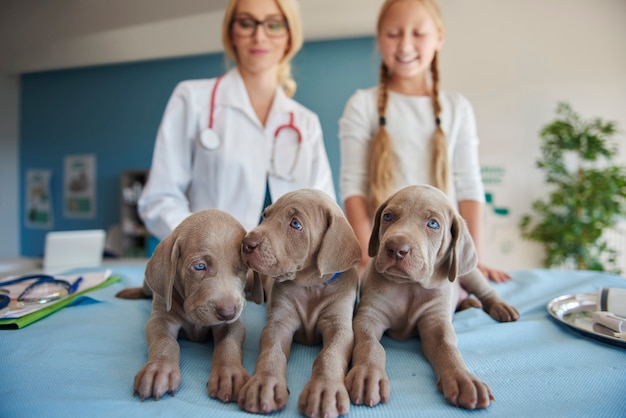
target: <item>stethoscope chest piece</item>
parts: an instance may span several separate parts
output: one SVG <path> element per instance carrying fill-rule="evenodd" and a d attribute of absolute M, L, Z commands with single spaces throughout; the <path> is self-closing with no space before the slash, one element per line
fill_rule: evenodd
<path fill-rule="evenodd" d="M 212 151 L 217 149 L 220 145 L 220 140 L 217 134 L 213 129 L 207 128 L 202 131 L 200 137 L 200 144 L 205 148 Z"/>

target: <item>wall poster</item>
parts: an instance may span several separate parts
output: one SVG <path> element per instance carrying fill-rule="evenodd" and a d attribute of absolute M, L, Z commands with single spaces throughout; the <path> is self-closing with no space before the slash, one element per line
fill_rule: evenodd
<path fill-rule="evenodd" d="M 27 227 L 35 228 L 50 229 L 53 227 L 53 210 L 50 187 L 52 174 L 51 170 L 37 169 L 29 169 L 26 173 L 26 188 L 25 223 Z"/>
<path fill-rule="evenodd" d="M 96 158 L 94 154 L 86 155 L 73 155 L 65 157 L 64 190 L 64 216 L 67 218 L 84 218 L 82 219 L 94 218 L 96 214 L 96 195 L 95 186 Z"/>

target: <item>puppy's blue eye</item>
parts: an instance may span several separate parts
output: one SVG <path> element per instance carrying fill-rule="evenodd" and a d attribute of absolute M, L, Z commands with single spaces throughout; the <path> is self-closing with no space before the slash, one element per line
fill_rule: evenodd
<path fill-rule="evenodd" d="M 390 213 L 384 213 L 382 217 L 383 220 L 387 222 L 391 222 L 393 219 L 393 215 Z"/>
<path fill-rule="evenodd" d="M 427 226 L 432 229 L 439 229 L 440 227 L 439 223 L 436 220 L 432 219 L 428 221 Z"/>
<path fill-rule="evenodd" d="M 202 271 L 207 269 L 207 267 L 205 263 L 198 263 L 193 266 L 194 270 L 198 271 Z"/>
<path fill-rule="evenodd" d="M 290 226 L 295 229 L 298 230 L 302 230 L 303 228 L 303 227 L 299 220 L 295 218 L 293 218 L 290 223 Z"/>

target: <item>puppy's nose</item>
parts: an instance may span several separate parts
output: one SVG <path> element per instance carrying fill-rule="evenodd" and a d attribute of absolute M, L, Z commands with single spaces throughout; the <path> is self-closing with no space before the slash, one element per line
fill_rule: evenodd
<path fill-rule="evenodd" d="M 243 252 L 247 254 L 251 254 L 254 250 L 254 249 L 258 247 L 260 240 L 253 235 L 249 235 L 244 238 L 242 245 L 242 248 Z"/>
<path fill-rule="evenodd" d="M 234 319 L 236 315 L 237 311 L 236 307 L 234 306 L 224 306 L 220 307 L 216 307 L 215 309 L 215 313 L 217 318 L 222 321 L 228 321 Z"/>
<path fill-rule="evenodd" d="M 386 247 L 387 257 L 397 260 L 402 260 L 406 257 L 410 250 L 409 245 L 405 243 L 403 244 L 397 244 L 389 243 Z"/>

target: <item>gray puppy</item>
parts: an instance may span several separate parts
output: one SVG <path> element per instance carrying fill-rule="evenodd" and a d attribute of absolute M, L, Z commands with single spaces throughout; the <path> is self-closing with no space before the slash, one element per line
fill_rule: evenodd
<path fill-rule="evenodd" d="M 390 337 L 400 340 L 420 336 L 424 354 L 431 364 L 437 376 L 437 385 L 449 402 L 468 409 L 485 408 L 494 400 L 489 387 L 468 371 L 456 346 L 456 337 L 452 323 L 452 315 L 463 300 L 461 288 L 479 298 L 474 305 L 480 306 L 497 321 L 515 321 L 519 316 L 518 311 L 500 298 L 477 268 L 477 257 L 473 243 L 464 221 L 443 193 L 434 187 L 422 185 L 404 188 L 392 196 L 377 209 L 368 251 L 371 258 L 365 270 L 360 293 L 361 298 L 353 323 L 355 343 L 352 359 L 352 368 L 347 375 L 346 382 L 353 403 L 373 406 L 390 398 L 390 384 L 385 369 L 385 351 L 379 340 L 386 331 Z"/>
<path fill-rule="evenodd" d="M 254 375 L 240 392 L 239 406 L 249 412 L 267 414 L 283 408 L 289 396 L 286 377 L 287 361 L 293 340 L 308 345 L 323 343 L 321 351 L 314 361 L 310 378 L 300 395 L 298 405 L 301 413 L 308 416 L 329 417 L 346 414 L 351 406 L 344 380 L 353 346 L 352 319 L 356 299 L 358 279 L 357 265 L 361 252 L 357 238 L 340 208 L 334 201 L 320 191 L 305 189 L 285 194 L 265 210 L 265 221 L 245 236 L 242 249 L 244 261 L 255 271 L 270 278 L 266 283 L 268 298 L 267 322 L 261 334 L 259 354 Z"/>
<path fill-rule="evenodd" d="M 189 216 L 167 237 L 159 244 L 147 265 L 143 288 L 131 288 L 120 291 L 116 297 L 131 299 L 153 297 L 152 312 L 144 330 L 148 346 L 148 361 L 136 375 L 133 388 L 142 400 L 151 397 L 158 399 L 166 393 L 174 394 L 181 381 L 179 337 L 198 342 L 207 341 L 212 335 L 214 340 L 214 351 L 208 385 L 208 394 L 225 402 L 237 400 L 239 391 L 250 376 L 242 365 L 242 346 L 245 336 L 245 329 L 239 318 L 246 303 L 244 291 L 247 268 L 241 258 L 240 247 L 246 231 L 236 219 L 227 213 L 211 208 Z"/>

